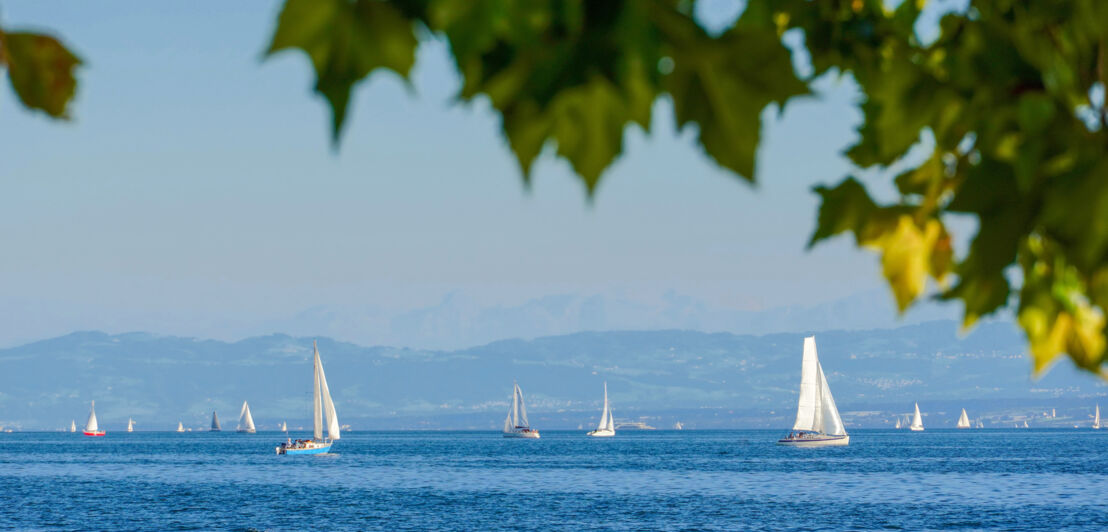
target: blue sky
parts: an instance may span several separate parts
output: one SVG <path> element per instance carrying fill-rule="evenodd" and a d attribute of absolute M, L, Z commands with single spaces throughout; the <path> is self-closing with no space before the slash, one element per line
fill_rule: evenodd
<path fill-rule="evenodd" d="M 19 108 L 6 83 L 0 91 L 0 177 L 4 191 L 0 213 L 0 316 L 0 346 L 80 329 L 134 330 L 235 339 L 293 323 L 308 310 L 331 315 L 371 307 L 381 320 L 463 296 L 474 307 L 510 308 L 559 293 L 661 306 L 677 295 L 722 312 L 808 306 L 861 297 L 875 300 L 875 320 L 887 320 L 888 298 L 875 259 L 843 238 L 805 252 L 818 205 L 811 186 L 838 181 L 852 169 L 840 153 L 851 141 L 860 116 L 852 104 L 858 97 L 850 83 L 827 79 L 819 96 L 791 103 L 782 117 L 768 112 L 756 186 L 750 186 L 715 166 L 696 146 L 692 131 L 675 132 L 668 102 L 658 101 L 652 133 L 627 129 L 624 155 L 611 167 L 590 206 L 567 165 L 548 153 L 535 167 L 533 188 L 527 192 L 487 103 L 452 104 L 458 81 L 443 45 L 434 42 L 421 48 L 410 94 L 391 74 L 379 73 L 356 88 L 340 152 L 329 148 L 329 112 L 310 90 L 313 78 L 306 57 L 292 52 L 261 61 L 280 5 L 275 1 L 78 3 L 35 0 L 3 2 L 0 19 L 9 28 L 46 29 L 57 34 L 85 60 L 71 123 L 55 122 Z M 365 323 L 341 321 L 302 332 L 357 339 Z M 721 0 L 702 2 L 708 23 L 722 25 L 740 4 Z M 870 173 L 866 179 L 881 189 L 882 176 Z M 820 324 L 796 323 L 796 330 L 819 328 Z M 390 341 L 419 343 L 415 335 Z"/>

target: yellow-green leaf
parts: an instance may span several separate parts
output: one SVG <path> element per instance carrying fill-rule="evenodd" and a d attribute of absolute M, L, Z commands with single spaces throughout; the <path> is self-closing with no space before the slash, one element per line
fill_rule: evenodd
<path fill-rule="evenodd" d="M 77 82 L 74 71 L 82 61 L 56 39 L 47 35 L 23 32 L 0 33 L 0 62 L 6 64 L 12 86 L 22 103 L 32 109 L 38 109 L 55 118 L 68 119 L 68 105 L 75 93 Z"/>

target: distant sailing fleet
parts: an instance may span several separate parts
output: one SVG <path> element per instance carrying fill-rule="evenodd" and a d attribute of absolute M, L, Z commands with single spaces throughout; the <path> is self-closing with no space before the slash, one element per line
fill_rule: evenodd
<path fill-rule="evenodd" d="M 800 386 L 796 418 L 790 433 L 776 442 L 781 445 L 797 447 L 832 447 L 849 445 L 850 439 L 836 405 L 819 359 L 814 337 L 806 337 L 803 343 Z M 341 433 L 336 410 L 327 383 L 317 345 L 313 341 L 313 438 L 294 440 L 288 437 L 274 448 L 279 455 L 318 454 L 328 452 Z M 539 431 L 531 427 L 528 419 L 522 390 L 518 383 L 513 383 L 512 399 L 502 431 L 504 438 L 540 439 Z M 597 428 L 587 433 L 589 437 L 615 437 L 616 427 L 608 399 L 607 383 L 604 382 L 603 405 Z M 916 402 L 910 421 L 897 416 L 895 426 L 896 430 L 905 427 L 914 432 L 924 431 L 921 412 Z M 240 413 L 236 431 L 242 433 L 257 433 L 248 403 L 244 400 Z M 89 416 L 82 434 L 99 438 L 107 433 L 99 427 L 95 411 L 95 401 L 91 403 Z M 979 419 L 974 426 L 963 408 L 956 424 L 957 429 L 983 428 L 983 424 Z M 210 431 L 217 432 L 222 430 L 217 413 L 213 410 Z M 1101 429 L 1099 404 L 1097 404 L 1091 429 Z M 134 432 L 134 419 L 128 419 L 127 432 Z M 186 432 L 183 422 L 179 422 L 175 432 Z M 282 422 L 279 429 L 288 433 L 287 422 Z M 77 432 L 75 420 L 70 425 L 70 432 Z M 1022 428 L 1029 428 L 1025 419 Z M 674 427 L 679 430 L 683 427 L 679 423 Z"/>

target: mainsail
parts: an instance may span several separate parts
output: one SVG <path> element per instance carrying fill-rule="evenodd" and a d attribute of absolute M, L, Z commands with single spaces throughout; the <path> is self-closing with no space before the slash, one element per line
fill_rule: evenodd
<path fill-rule="evenodd" d="M 99 431 L 97 418 L 95 412 L 95 401 L 92 401 L 90 409 L 89 417 L 85 428 L 85 432 L 93 433 Z"/>
<path fill-rule="evenodd" d="M 210 428 L 210 431 L 221 431 L 221 426 L 216 412 L 214 410 Z"/>
<path fill-rule="evenodd" d="M 802 365 L 802 374 L 797 415 L 793 430 L 814 432 L 830 435 L 845 435 L 846 431 L 820 364 L 814 337 L 806 337 L 804 343 Z"/>
<path fill-rule="evenodd" d="M 253 419 L 248 405 L 245 400 L 240 413 L 240 418 L 236 430 L 239 432 L 255 433 L 256 431 Z"/>
<path fill-rule="evenodd" d="M 599 424 L 596 430 L 598 431 L 614 431 L 614 423 L 609 404 L 606 382 L 604 384 L 604 394 L 603 409 Z"/>
<path fill-rule="evenodd" d="M 340 426 L 337 418 L 337 414 L 327 383 L 316 342 L 313 341 L 314 357 L 314 390 L 313 403 L 314 439 L 323 441 L 323 435 L 324 417 L 327 421 L 327 434 L 329 439 L 334 440 L 340 439 Z"/>
<path fill-rule="evenodd" d="M 956 428 L 969 428 L 971 427 L 966 410 L 964 408 L 961 410 L 961 414 L 957 422 Z"/>
<path fill-rule="evenodd" d="M 915 409 L 914 414 L 910 428 L 914 430 L 922 430 L 923 428 L 922 420 L 920 411 L 917 403 L 915 403 Z"/>
<path fill-rule="evenodd" d="M 518 385 L 518 383 L 514 383 L 513 398 L 512 405 L 509 410 L 508 415 L 505 421 L 504 432 L 509 432 L 516 428 L 529 428 L 526 410 L 521 389 Z"/>
<path fill-rule="evenodd" d="M 134 423 L 133 419 L 129 418 L 127 427 L 126 431 L 129 432 L 133 432 L 134 430 Z"/>
<path fill-rule="evenodd" d="M 1101 429 L 1100 415 L 1099 404 L 1097 404 L 1095 410 L 1095 415 L 1092 427 L 1094 429 Z"/>
<path fill-rule="evenodd" d="M 77 429 L 75 424 L 75 420 L 71 420 L 71 423 L 70 432 L 76 432 Z"/>

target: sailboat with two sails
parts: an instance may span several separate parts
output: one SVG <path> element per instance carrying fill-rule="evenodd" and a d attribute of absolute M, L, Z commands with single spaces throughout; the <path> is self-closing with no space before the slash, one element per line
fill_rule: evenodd
<path fill-rule="evenodd" d="M 129 418 L 127 427 L 126 432 L 130 433 L 134 432 L 134 426 L 135 424 L 132 418 Z"/>
<path fill-rule="evenodd" d="M 606 383 L 605 381 L 604 386 L 604 395 L 603 408 L 601 418 L 597 428 L 587 433 L 588 436 L 597 437 L 611 437 L 615 435 L 614 422 L 609 404 Z"/>
<path fill-rule="evenodd" d="M 105 436 L 106 432 L 98 427 L 98 421 L 95 412 L 95 401 L 92 401 L 91 404 L 89 417 L 87 421 L 86 426 L 83 432 L 84 436 L 91 436 L 96 437 L 101 436 Z"/>
<path fill-rule="evenodd" d="M 276 447 L 276 454 L 281 455 L 320 454 L 328 452 L 331 448 L 334 441 L 340 439 L 340 427 L 337 417 L 337 413 L 329 390 L 317 345 L 313 342 L 314 355 L 313 398 L 313 409 L 314 427 L 313 438 L 309 440 L 294 440 L 288 439 Z M 323 439 L 323 426 L 326 418 L 327 438 Z"/>
<path fill-rule="evenodd" d="M 184 433 L 185 432 L 185 428 L 183 427 L 183 423 L 180 421 L 179 420 L 178 426 L 176 430 L 176 432 L 180 433 Z"/>
<path fill-rule="evenodd" d="M 922 418 L 917 402 L 914 407 L 914 413 L 911 424 L 909 426 L 910 431 L 924 431 L 924 427 L 922 422 Z"/>
<path fill-rule="evenodd" d="M 69 431 L 69 432 L 74 433 L 77 431 L 77 426 L 76 428 L 75 420 L 71 420 L 71 425 Z"/>
<path fill-rule="evenodd" d="M 518 383 L 514 383 L 512 403 L 504 423 L 503 433 L 503 437 L 508 438 L 519 438 L 536 439 L 540 438 L 540 432 L 529 427 L 523 395 Z"/>
<path fill-rule="evenodd" d="M 252 434 L 257 432 L 254 423 L 249 407 L 245 400 L 240 412 L 240 416 L 238 424 L 236 428 L 236 432 L 243 433 L 248 433 Z"/>
<path fill-rule="evenodd" d="M 967 429 L 972 428 L 966 411 L 964 408 L 961 410 L 961 414 L 956 424 L 956 428 L 961 429 Z"/>
<path fill-rule="evenodd" d="M 799 447 L 814 447 L 845 446 L 849 444 L 849 436 L 846 431 L 819 361 L 814 337 L 806 337 L 803 344 L 802 371 L 797 414 L 793 429 L 787 437 L 779 440 L 777 444 Z"/>
<path fill-rule="evenodd" d="M 221 427 L 220 422 L 216 411 L 213 411 L 212 421 L 209 430 L 212 432 L 221 432 Z"/>

